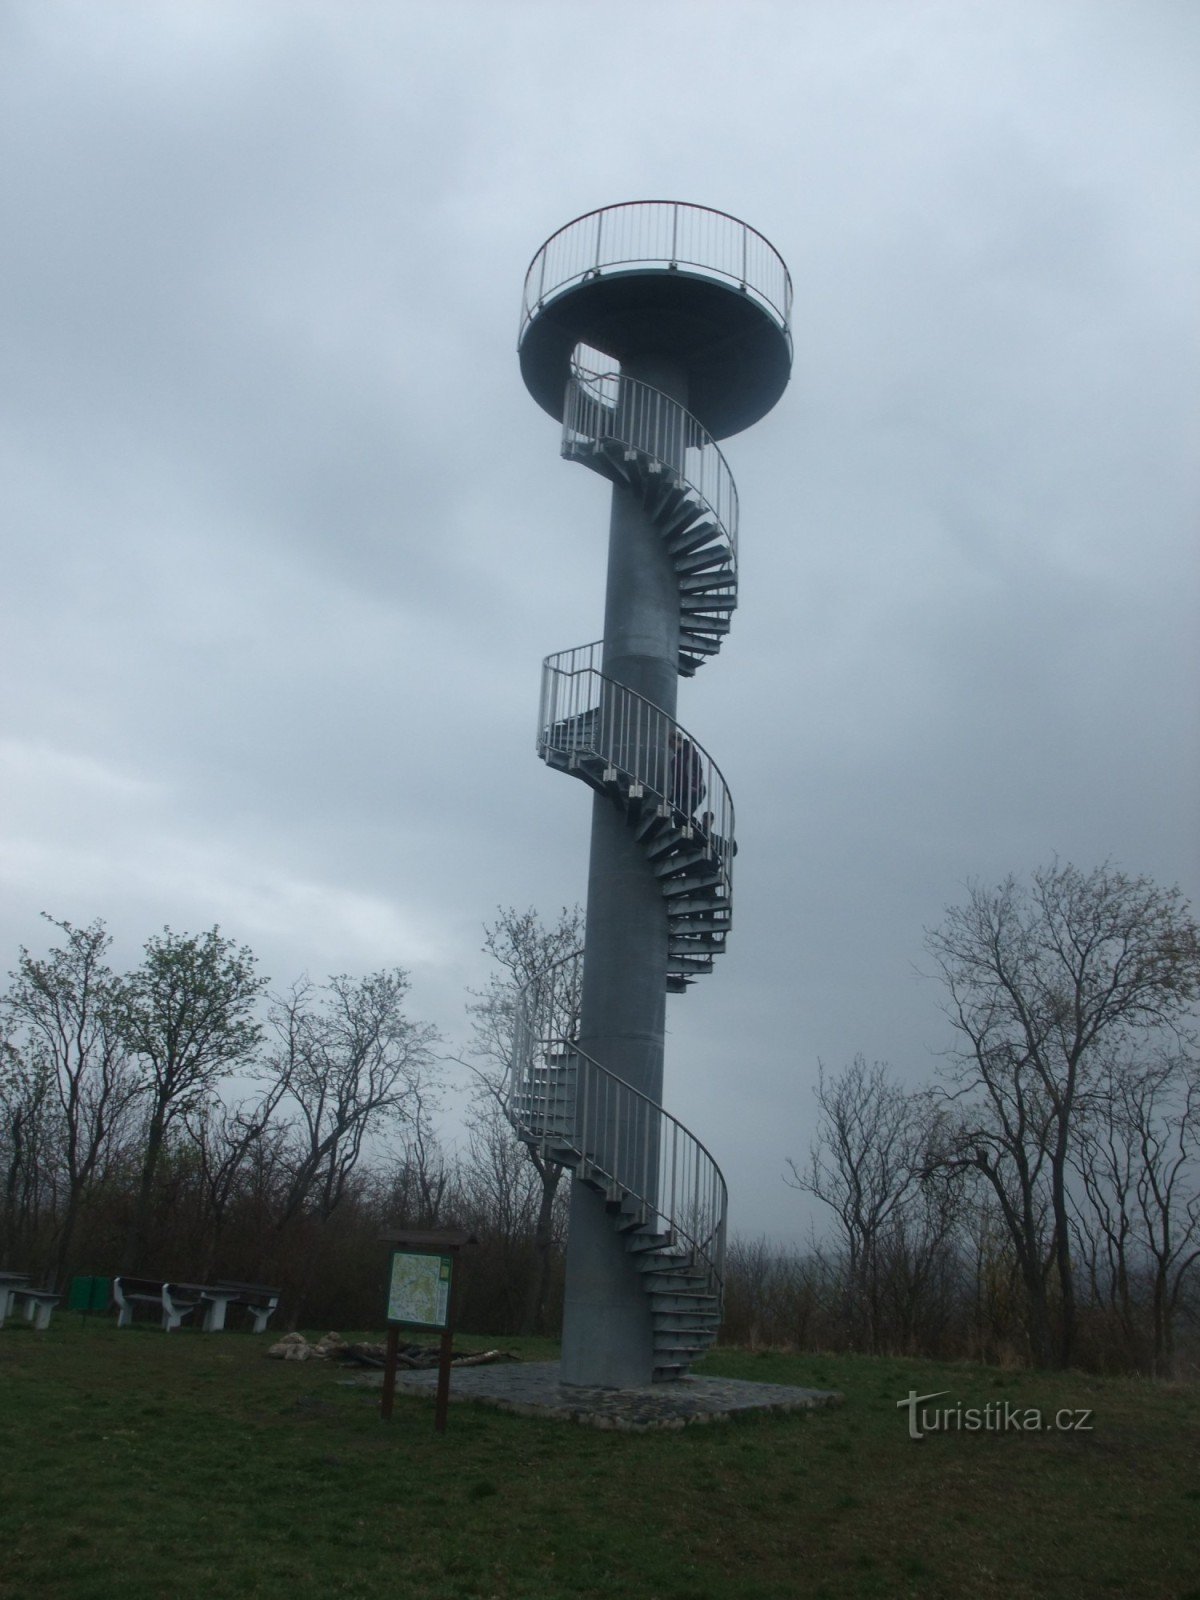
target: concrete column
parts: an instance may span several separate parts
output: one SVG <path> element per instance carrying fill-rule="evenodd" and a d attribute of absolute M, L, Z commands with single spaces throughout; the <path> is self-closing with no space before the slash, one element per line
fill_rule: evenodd
<path fill-rule="evenodd" d="M 621 809 L 599 793 L 593 803 L 580 1034 L 581 1049 L 661 1105 L 668 935 L 665 907 L 658 882 Z M 599 1196 L 576 1178 L 572 1186 L 564 1316 L 562 1377 L 565 1383 L 628 1387 L 651 1382 L 654 1344 L 649 1302 L 636 1267 Z M 636 691 L 674 717 L 678 678 L 679 600 L 677 579 L 659 533 L 635 492 L 618 483 L 612 495 L 603 660 L 604 675 Z M 623 373 L 658 387 L 686 406 L 686 374 L 672 363 L 651 358 L 623 364 Z"/>

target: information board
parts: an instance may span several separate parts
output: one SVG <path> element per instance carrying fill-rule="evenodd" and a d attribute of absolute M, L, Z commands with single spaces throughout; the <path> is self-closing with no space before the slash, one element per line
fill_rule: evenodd
<path fill-rule="evenodd" d="M 453 1258 L 449 1255 L 414 1253 L 397 1250 L 392 1254 L 386 1321 L 434 1329 L 445 1329 L 447 1325 Z"/>

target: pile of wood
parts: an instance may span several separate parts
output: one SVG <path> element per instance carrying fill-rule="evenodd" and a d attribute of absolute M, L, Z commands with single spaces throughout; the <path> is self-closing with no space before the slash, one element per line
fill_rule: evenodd
<path fill-rule="evenodd" d="M 336 1332 L 327 1333 L 317 1344 L 310 1344 L 302 1333 L 292 1332 L 285 1335 L 265 1352 L 269 1358 L 297 1361 L 331 1358 L 336 1350 L 344 1347 L 344 1342 Z"/>
<path fill-rule="evenodd" d="M 302 1333 L 288 1333 L 266 1351 L 267 1357 L 293 1361 L 316 1360 L 331 1360 L 350 1365 L 384 1368 L 386 1354 L 385 1343 L 348 1342 L 335 1332 L 329 1332 L 316 1344 L 310 1344 Z M 410 1344 L 399 1346 L 397 1358 L 398 1367 L 405 1369 L 421 1369 L 438 1367 L 440 1347 L 436 1344 L 425 1346 Z M 452 1351 L 452 1366 L 465 1367 L 520 1360 L 520 1356 L 494 1348 L 484 1352 Z"/>

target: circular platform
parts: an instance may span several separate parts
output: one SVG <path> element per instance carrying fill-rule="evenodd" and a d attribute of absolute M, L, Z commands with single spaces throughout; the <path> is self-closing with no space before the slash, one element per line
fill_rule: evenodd
<path fill-rule="evenodd" d="M 561 421 L 572 352 L 582 342 L 623 363 L 661 355 L 688 372 L 688 409 L 714 438 L 724 438 L 754 423 L 776 403 L 786 386 L 791 368 L 790 281 L 781 258 L 761 235 L 726 214 L 678 202 L 633 202 L 587 214 L 562 228 L 536 253 L 527 275 L 519 351 L 523 380 L 541 407 Z"/>

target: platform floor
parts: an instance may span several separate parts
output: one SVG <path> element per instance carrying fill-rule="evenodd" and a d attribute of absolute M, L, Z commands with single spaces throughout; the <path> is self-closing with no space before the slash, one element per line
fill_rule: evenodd
<path fill-rule="evenodd" d="M 690 1377 L 672 1382 L 622 1390 L 562 1385 L 559 1362 L 529 1363 L 515 1362 L 452 1370 L 450 1394 L 451 1401 L 476 1401 L 508 1412 L 624 1431 L 679 1429 L 692 1424 L 729 1421 L 733 1415 L 751 1412 L 787 1413 L 840 1404 L 841 1393 L 717 1377 Z M 437 1384 L 437 1369 L 397 1373 L 397 1393 L 432 1394 Z M 357 1384 L 381 1386 L 381 1372 L 350 1380 Z"/>

